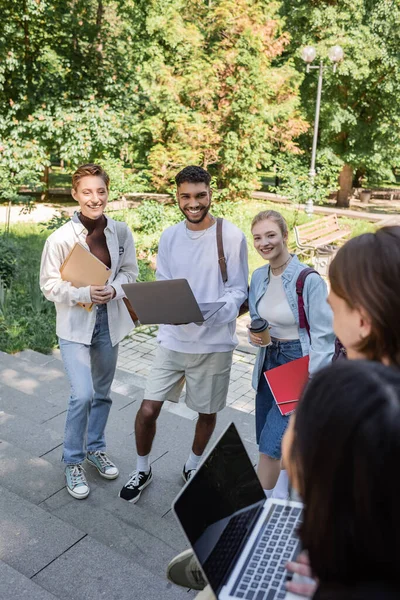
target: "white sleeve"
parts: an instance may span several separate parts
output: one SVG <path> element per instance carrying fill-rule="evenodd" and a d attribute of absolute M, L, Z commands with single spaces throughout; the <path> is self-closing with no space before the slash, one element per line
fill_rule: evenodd
<path fill-rule="evenodd" d="M 72 306 L 78 303 L 91 303 L 90 286 L 76 288 L 69 282 L 62 280 L 60 272 L 60 268 L 64 262 L 58 244 L 54 241 L 47 240 L 42 253 L 40 272 L 40 288 L 45 297 L 50 301 L 65 304 Z"/>
<path fill-rule="evenodd" d="M 122 261 L 114 280 L 109 284 L 115 289 L 116 293 L 115 299 L 119 299 L 125 297 L 125 294 L 121 285 L 128 283 L 133 283 L 136 281 L 138 274 L 138 267 L 134 242 L 132 232 L 126 224 L 127 233 L 126 231 L 126 237 L 124 245 L 124 251 Z"/>
<path fill-rule="evenodd" d="M 168 280 L 173 279 L 169 268 L 168 249 L 168 243 L 164 232 L 161 236 L 159 243 L 156 264 L 156 280 Z"/>

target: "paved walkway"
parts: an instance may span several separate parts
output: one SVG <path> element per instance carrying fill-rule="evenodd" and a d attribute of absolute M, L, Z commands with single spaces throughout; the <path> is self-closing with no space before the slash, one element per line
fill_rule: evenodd
<path fill-rule="evenodd" d="M 229 407 L 248 413 L 254 413 L 255 407 L 255 393 L 251 386 L 251 380 L 255 356 L 255 349 L 247 342 L 247 330 L 246 325 L 249 321 L 248 314 L 238 319 L 237 330 L 239 345 L 234 354 L 227 403 Z M 156 345 L 157 326 L 146 326 L 133 331 L 133 333 L 120 344 L 118 369 L 146 378 L 150 373 L 151 367 L 155 353 Z M 186 407 L 185 403 L 181 402 L 177 405 L 168 403 L 166 409 L 181 416 L 191 419 L 197 418 L 197 413 Z"/>
<path fill-rule="evenodd" d="M 151 454 L 154 481 L 137 504 L 130 504 L 118 498 L 118 492 L 135 464 L 134 421 L 143 396 L 143 388 L 155 345 L 154 331 L 141 329 L 121 345 L 121 361 L 112 386 L 113 405 L 107 428 L 107 449 L 121 471 L 116 481 L 103 480 L 90 465 L 84 465 L 92 493 L 85 501 L 77 501 L 67 493 L 60 461 L 69 387 L 58 352 L 49 356 L 28 350 L 13 356 L 0 352 L 0 600 L 132 600 L 137 597 L 146 600 L 188 600 L 196 595 L 193 591 L 173 586 L 164 578 L 168 561 L 187 545 L 171 510 L 171 503 L 182 487 L 181 471 L 192 444 L 194 425 L 191 415 L 184 411 L 185 404 L 177 404 L 183 413 L 174 414 L 166 402 L 158 420 L 157 434 Z M 211 444 L 231 421 L 235 422 L 254 465 L 258 455 L 254 437 L 253 394 L 249 392 L 252 356 L 238 350 L 235 356 L 234 379 L 229 393 L 232 406 L 238 399 L 244 403 L 240 410 L 228 407 L 219 414 Z"/>

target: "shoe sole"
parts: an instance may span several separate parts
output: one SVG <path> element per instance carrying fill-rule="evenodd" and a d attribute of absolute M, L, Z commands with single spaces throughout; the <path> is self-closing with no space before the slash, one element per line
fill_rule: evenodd
<path fill-rule="evenodd" d="M 186 485 L 187 481 L 188 483 L 188 479 L 186 479 L 184 473 L 182 473 L 182 479 Z"/>
<path fill-rule="evenodd" d="M 125 498 L 121 498 L 120 492 L 118 495 L 120 498 L 130 503 L 136 503 L 140 498 L 141 494 L 146 487 L 152 482 L 153 476 L 142 486 L 142 488 L 139 493 L 136 497 L 130 500 L 126 500 Z"/>
<path fill-rule="evenodd" d="M 76 499 L 81 500 L 85 499 L 89 496 L 90 490 L 89 488 L 88 492 L 84 495 L 80 494 L 77 494 L 67 486 L 66 487 L 66 488 L 69 494 Z"/>
<path fill-rule="evenodd" d="M 114 475 L 109 475 L 104 473 L 97 467 L 95 463 L 94 463 L 88 458 L 86 458 L 87 462 L 96 469 L 99 474 L 104 478 L 110 480 L 116 479 L 119 475 L 119 471 Z"/>
<path fill-rule="evenodd" d="M 185 559 L 193 557 L 193 552 L 190 548 L 180 554 L 170 561 L 167 568 L 166 575 L 168 580 L 176 585 L 183 585 L 182 583 L 178 583 L 172 578 L 170 574 L 173 568 L 178 564 L 185 560 Z M 207 584 L 206 583 L 201 587 L 192 582 L 192 584 L 188 586 L 193 590 L 199 591 L 203 590 Z M 186 583 L 185 586 L 186 588 Z"/>

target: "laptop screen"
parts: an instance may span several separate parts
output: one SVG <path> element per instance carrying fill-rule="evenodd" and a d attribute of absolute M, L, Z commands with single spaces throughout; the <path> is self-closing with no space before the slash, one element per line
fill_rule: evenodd
<path fill-rule="evenodd" d="M 173 504 L 174 511 L 202 567 L 213 590 L 217 595 L 224 582 L 225 578 L 254 523 L 265 501 L 265 496 L 252 464 L 233 422 L 221 437 L 211 452 Z"/>

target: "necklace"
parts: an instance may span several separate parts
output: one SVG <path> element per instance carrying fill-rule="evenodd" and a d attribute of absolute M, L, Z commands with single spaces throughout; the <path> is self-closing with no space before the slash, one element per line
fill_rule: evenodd
<path fill-rule="evenodd" d="M 215 223 L 215 219 L 212 215 L 212 222 L 210 226 L 202 231 L 201 231 L 200 235 L 194 236 L 190 234 L 187 226 L 187 222 L 185 220 L 185 228 L 186 234 L 189 238 L 190 239 L 195 240 L 199 239 L 205 235 L 214 224 Z"/>
<path fill-rule="evenodd" d="M 290 255 L 288 259 L 281 265 L 277 267 L 271 267 L 271 270 L 274 275 L 274 271 L 277 271 L 282 268 L 286 266 L 291 259 L 293 257 Z"/>

